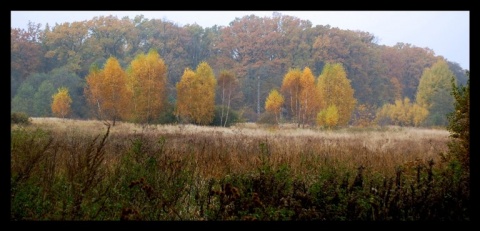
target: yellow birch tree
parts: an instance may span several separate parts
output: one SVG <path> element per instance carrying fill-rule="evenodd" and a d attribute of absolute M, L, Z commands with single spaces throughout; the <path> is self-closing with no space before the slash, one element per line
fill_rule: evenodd
<path fill-rule="evenodd" d="M 70 108 L 72 101 L 68 91 L 68 88 L 64 87 L 60 87 L 62 88 L 59 88 L 57 93 L 52 96 L 53 100 L 51 107 L 52 111 L 53 114 L 58 117 L 65 118 L 71 112 Z"/>
<path fill-rule="evenodd" d="M 202 125 L 208 125 L 214 120 L 215 100 L 215 91 L 217 82 L 212 69 L 207 62 L 201 62 L 194 71 L 188 68 L 184 72 L 180 81 L 176 84 L 177 94 L 177 102 L 175 115 L 187 122 L 191 122 Z"/>
<path fill-rule="evenodd" d="M 93 67 L 86 79 L 87 83 L 85 90 L 86 97 L 92 108 L 95 108 L 100 119 L 108 120 L 106 119 L 113 120 L 113 127 L 118 119 L 127 118 L 129 105 L 132 97 L 132 93 L 127 86 L 127 76 L 121 67 L 117 59 L 111 56 L 106 62 L 104 69 L 100 70 Z"/>
<path fill-rule="evenodd" d="M 287 99 L 287 108 L 290 113 L 292 120 L 300 125 L 300 108 L 301 104 L 300 103 L 301 85 L 302 71 L 297 68 L 291 68 L 285 75 L 282 83 L 281 90 Z"/>
<path fill-rule="evenodd" d="M 274 90 L 271 90 L 266 100 L 265 105 L 265 110 L 274 114 L 276 119 L 277 125 L 279 122 L 279 116 L 281 111 L 281 107 L 282 107 L 284 102 L 284 98 L 276 89 L 272 89 Z"/>
<path fill-rule="evenodd" d="M 320 76 L 319 75 L 317 86 L 319 93 L 320 100 L 324 101 L 323 105 L 327 108 L 332 105 L 335 105 L 338 110 L 338 125 L 347 125 L 350 120 L 357 101 L 354 97 L 354 91 L 347 76 L 342 64 L 338 63 L 327 63 L 324 67 Z"/>
<path fill-rule="evenodd" d="M 167 73 L 167 67 L 157 51 L 151 50 L 147 55 L 139 54 L 130 64 L 128 71 L 128 85 L 133 95 L 132 97 L 131 110 L 131 117 L 134 121 L 142 123 L 149 123 L 153 120 L 158 119 L 165 105 L 166 95 Z"/>
<path fill-rule="evenodd" d="M 310 68 L 305 67 L 300 78 L 300 99 L 299 97 L 300 105 L 301 123 L 304 127 L 305 124 L 310 124 L 314 123 L 316 115 L 319 110 L 321 105 L 321 101 L 315 83 L 315 78 Z"/>

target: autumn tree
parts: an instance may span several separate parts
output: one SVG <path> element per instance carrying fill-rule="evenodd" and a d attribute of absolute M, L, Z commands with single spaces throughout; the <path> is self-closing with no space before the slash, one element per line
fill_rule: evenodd
<path fill-rule="evenodd" d="M 325 109 L 320 111 L 317 115 L 316 121 L 318 126 L 325 126 L 329 128 L 331 128 L 337 126 L 340 116 L 338 112 L 338 110 L 334 103 Z"/>
<path fill-rule="evenodd" d="M 347 125 L 351 118 L 354 109 L 356 104 L 356 100 L 354 97 L 354 91 L 350 84 L 350 80 L 346 78 L 346 73 L 341 63 L 327 63 L 318 79 L 317 85 L 319 93 L 319 100 L 323 100 L 324 109 L 332 105 L 335 105 L 338 111 L 339 118 L 338 119 L 338 125 Z"/>
<path fill-rule="evenodd" d="M 221 108 L 221 113 L 220 122 L 221 126 L 226 126 L 228 122 L 231 105 L 232 99 L 235 95 L 239 84 L 238 80 L 235 75 L 228 71 L 224 70 L 220 72 L 217 82 L 218 83 L 217 87 L 220 98 Z"/>
<path fill-rule="evenodd" d="M 300 111 L 301 106 L 300 103 L 301 99 L 300 99 L 302 84 L 301 85 L 302 71 L 297 68 L 291 68 L 285 75 L 283 79 L 281 90 L 287 99 L 287 109 L 290 113 L 292 120 L 300 124 Z"/>
<path fill-rule="evenodd" d="M 131 116 L 135 122 L 147 123 L 147 124 L 156 119 L 157 119 L 165 106 L 166 96 L 167 72 L 167 67 L 163 60 L 155 50 L 151 50 L 147 55 L 143 54 L 139 54 L 131 63 L 127 72 L 128 74 L 128 83 L 130 90 L 133 94 L 131 108 Z"/>
<path fill-rule="evenodd" d="M 61 66 L 66 65 L 70 71 L 79 72 L 83 63 L 82 53 L 89 34 L 89 29 L 85 21 L 73 22 L 72 23 L 66 22 L 55 26 L 51 31 L 49 30 L 45 31 L 44 38 L 44 44 L 47 49 L 45 56 L 47 59 L 51 59 L 55 66 Z"/>
<path fill-rule="evenodd" d="M 94 67 L 91 70 L 89 74 L 86 78 L 87 85 L 85 88 L 85 94 L 92 109 L 96 111 L 97 116 L 101 119 L 108 120 L 108 119 L 113 121 L 113 127 L 118 119 L 126 118 L 128 111 L 128 107 L 132 97 L 132 93 L 127 86 L 127 75 L 121 67 L 117 59 L 113 57 L 110 57 L 102 70 Z"/>
<path fill-rule="evenodd" d="M 22 82 L 26 80 L 28 76 L 34 73 L 39 73 L 41 70 L 43 58 L 43 54 L 41 44 L 39 40 L 41 33 L 40 28 L 40 24 L 35 24 L 29 21 L 27 29 L 11 29 L 11 36 L 10 44 L 11 48 L 10 57 L 11 90 L 11 97 L 13 98 Z"/>
<path fill-rule="evenodd" d="M 53 100 L 51 107 L 53 114 L 58 117 L 64 118 L 68 115 L 70 114 L 70 106 L 72 102 L 72 100 L 69 93 L 68 88 L 64 87 L 60 87 L 62 88 L 59 88 L 57 93 L 52 96 Z"/>
<path fill-rule="evenodd" d="M 397 99 L 394 104 L 386 104 L 381 107 L 378 111 L 375 119 L 377 123 L 382 124 L 392 124 L 402 126 L 419 126 L 425 119 L 429 114 L 428 110 L 421 106 L 415 103 L 411 103 L 409 98 L 405 97 L 403 100 Z"/>
<path fill-rule="evenodd" d="M 429 115 L 426 120 L 426 125 L 435 125 L 446 126 L 448 122 L 447 118 L 447 114 L 453 111 L 454 107 L 454 98 L 451 94 L 452 90 L 451 79 L 455 79 L 453 74 L 450 70 L 446 61 L 440 60 L 430 68 L 426 68 L 423 73 L 419 83 L 416 98 L 416 102 L 429 111 Z"/>
<path fill-rule="evenodd" d="M 320 100 L 319 92 L 316 87 L 315 82 L 315 78 L 310 68 L 305 67 L 300 78 L 300 96 L 299 94 L 300 107 L 301 123 L 302 125 L 309 124 L 313 123 L 315 119 L 317 113 L 321 107 L 323 101 Z"/>
<path fill-rule="evenodd" d="M 210 124 L 214 120 L 215 104 L 215 90 L 217 82 L 212 69 L 207 62 L 201 62 L 194 71 L 188 68 L 186 68 L 179 83 L 176 84 L 177 94 L 177 98 L 175 115 L 187 122 L 191 122 L 202 125 Z"/>
<path fill-rule="evenodd" d="M 281 107 L 282 107 L 284 102 L 284 98 L 278 90 L 274 89 L 272 90 L 271 90 L 266 100 L 265 105 L 265 109 L 266 111 L 274 114 L 275 116 L 276 122 L 278 125 L 279 121 L 279 116 L 281 111 Z"/>

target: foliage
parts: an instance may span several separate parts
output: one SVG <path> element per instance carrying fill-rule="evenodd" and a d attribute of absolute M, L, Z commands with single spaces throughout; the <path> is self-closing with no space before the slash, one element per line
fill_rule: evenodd
<path fill-rule="evenodd" d="M 69 94 L 68 88 L 64 87 L 60 88 L 59 88 L 57 93 L 52 96 L 53 100 L 51 107 L 53 114 L 58 117 L 64 118 L 68 115 L 70 114 L 70 106 L 72 102 L 72 100 Z"/>
<path fill-rule="evenodd" d="M 275 119 L 278 125 L 279 119 L 279 118 L 282 106 L 283 106 L 284 100 L 283 96 L 275 89 L 272 89 L 270 93 L 266 100 L 265 105 L 265 107 L 266 111 L 274 114 L 276 119 Z"/>
<path fill-rule="evenodd" d="M 215 115 L 213 120 L 211 124 L 209 125 L 214 126 L 229 127 L 235 124 L 241 120 L 239 113 L 235 110 L 229 109 L 227 109 L 221 106 L 215 106 Z M 228 115 L 223 112 L 228 111 Z"/>
<path fill-rule="evenodd" d="M 365 127 L 372 125 L 375 119 L 375 116 L 376 110 L 375 106 L 366 104 L 358 104 L 355 109 L 352 122 L 354 126 Z"/>
<path fill-rule="evenodd" d="M 301 79 L 302 75 L 302 71 L 297 68 L 293 68 L 288 71 L 285 75 L 283 79 L 281 90 L 285 96 L 287 100 L 286 107 L 293 121 L 300 124 L 300 95 L 302 90 Z"/>
<path fill-rule="evenodd" d="M 333 104 L 326 108 L 327 109 L 322 110 L 317 114 L 316 123 L 319 126 L 325 126 L 329 128 L 330 128 L 334 127 L 338 125 L 339 116 L 337 107 Z"/>
<path fill-rule="evenodd" d="M 220 97 L 220 104 L 221 108 L 220 117 L 220 126 L 227 127 L 231 105 L 232 101 L 233 101 L 239 98 L 238 91 L 239 83 L 237 77 L 230 72 L 222 69 L 218 78 L 217 83 L 217 94 L 216 92 L 217 97 Z M 214 123 L 217 124 L 219 123 Z"/>
<path fill-rule="evenodd" d="M 128 83 L 130 90 L 133 94 L 132 99 L 130 115 L 134 121 L 141 123 L 149 123 L 156 119 L 165 108 L 166 98 L 167 68 L 163 60 L 155 50 L 151 50 L 147 55 L 140 54 L 131 62 L 128 71 Z"/>
<path fill-rule="evenodd" d="M 287 100 L 286 107 L 292 122 L 296 122 L 298 126 L 308 124 L 312 124 L 318 111 L 321 107 L 323 102 L 320 97 L 315 84 L 315 78 L 310 68 L 306 67 L 302 70 L 295 68 L 290 69 L 284 77 L 281 89 Z"/>
<path fill-rule="evenodd" d="M 333 127 L 337 125 L 339 118 L 338 110 L 336 106 L 333 104 L 334 105 L 330 105 L 326 110 L 325 115 L 325 124 L 329 127 Z"/>
<path fill-rule="evenodd" d="M 11 124 L 18 124 L 27 125 L 31 124 L 31 120 L 29 116 L 26 113 L 22 112 L 12 112 L 11 115 Z"/>
<path fill-rule="evenodd" d="M 467 73 L 466 71 L 467 79 L 466 85 L 457 86 L 453 77 L 451 81 L 452 87 L 452 95 L 455 99 L 454 106 L 454 111 L 448 114 L 448 119 L 449 123 L 447 128 L 450 132 L 452 140 L 449 144 L 449 155 L 453 156 L 453 158 L 459 160 L 466 172 L 468 173 L 470 169 L 470 74 L 467 70 Z"/>
<path fill-rule="evenodd" d="M 375 120 L 378 124 L 382 125 L 386 124 L 390 124 L 402 126 L 418 126 L 425 120 L 429 113 L 427 109 L 415 103 L 412 104 L 408 98 L 404 98 L 404 100 L 396 100 L 394 104 L 385 104 L 377 111 Z"/>
<path fill-rule="evenodd" d="M 99 69 L 93 66 L 89 74 L 86 78 L 87 84 L 84 91 L 92 111 L 94 111 L 97 118 L 107 120 L 112 120 L 114 126 L 116 121 L 116 120 L 126 118 L 128 114 L 132 93 L 127 86 L 127 76 L 121 67 L 118 61 L 115 57 L 110 57 L 107 61 L 103 69 Z"/>
<path fill-rule="evenodd" d="M 357 101 L 354 97 L 354 91 L 350 85 L 350 81 L 351 80 L 347 79 L 346 73 L 341 63 L 327 63 L 322 71 L 322 74 L 319 76 L 317 86 L 319 91 L 320 99 L 324 101 L 324 104 L 327 109 L 330 105 L 334 105 L 337 107 L 339 116 L 338 121 L 338 125 L 343 126 L 348 124 L 351 119 L 353 111 L 355 107 Z"/>
<path fill-rule="evenodd" d="M 84 84 L 84 80 L 82 79 L 74 73 L 68 71 L 64 66 L 53 70 L 47 73 L 34 73 L 29 76 L 27 80 L 22 83 L 18 90 L 17 94 L 12 101 L 12 111 L 23 111 L 35 117 L 47 117 L 52 115 L 51 111 L 52 95 L 56 93 L 56 89 L 63 87 L 67 87 L 73 102 L 71 106 L 71 117 L 83 117 L 85 112 L 85 101 L 83 93 Z"/>
<path fill-rule="evenodd" d="M 217 84 L 212 68 L 205 62 L 203 62 L 198 65 L 196 71 L 186 68 L 181 80 L 176 86 L 177 92 L 177 98 L 175 114 L 183 120 L 183 121 L 197 124 L 206 125 L 212 122 L 214 118 L 215 100 L 215 89 Z"/>
<path fill-rule="evenodd" d="M 175 107 L 175 105 L 174 104 L 170 102 L 166 102 L 164 109 L 165 110 L 162 110 L 156 122 L 160 124 L 172 124 L 177 122 L 177 119 L 174 113 Z"/>
<path fill-rule="evenodd" d="M 417 103 L 428 110 L 429 114 L 426 120 L 426 124 L 430 126 L 432 125 L 447 126 L 447 114 L 452 112 L 454 108 L 454 98 L 451 94 L 451 79 L 455 79 L 453 74 L 450 70 L 446 61 L 442 60 L 438 60 L 431 68 L 426 68 L 423 73 L 419 83 L 416 98 Z"/>
<path fill-rule="evenodd" d="M 231 109 L 245 112 L 245 118 L 254 122 L 263 110 L 262 106 L 271 89 L 280 89 L 284 76 L 290 69 L 308 67 L 312 73 L 320 73 L 327 63 L 342 63 L 358 103 L 378 107 L 408 96 L 413 102 L 424 68 L 431 67 L 440 58 L 431 49 L 400 43 L 393 46 L 378 46 L 376 37 L 369 32 L 344 30 L 326 25 L 313 26 L 311 22 L 275 12 L 271 17 L 261 17 L 249 15 L 233 20 L 228 26 L 203 28 L 198 25 L 179 25 L 168 20 L 148 19 L 141 15 L 131 18 L 127 17 L 119 18 L 115 16 L 95 17 L 88 20 L 42 26 L 29 22 L 26 29 L 11 28 L 11 85 L 12 111 L 24 111 L 33 116 L 50 116 L 51 95 L 61 86 L 69 87 L 72 100 L 72 117 L 88 118 L 89 107 L 85 107 L 84 76 L 88 76 L 91 64 L 103 65 L 109 57 L 115 57 L 122 67 L 127 67 L 139 54 L 145 54 L 155 49 L 168 67 L 165 90 L 168 98 L 175 98 L 175 84 L 179 82 L 185 67 L 195 67 L 204 59 L 218 74 L 224 69 L 235 75 L 238 80 L 238 86 L 232 93 Z M 285 118 L 303 124 L 313 124 L 320 108 L 315 109 L 308 98 L 311 94 L 300 94 L 294 114 L 290 108 L 290 97 L 283 92 L 286 102 Z M 448 66 L 456 77 L 459 84 L 465 84 L 464 70 L 456 63 L 448 62 Z M 229 111 L 227 90 L 223 98 L 219 86 L 216 90 L 217 104 L 223 104 Z M 443 114 L 430 114 L 432 123 L 446 121 Z M 45 73 L 49 81 L 32 84 L 34 78 Z M 53 69 L 62 69 L 63 74 L 54 78 Z M 75 82 L 75 86 L 57 82 L 62 79 Z"/>
<path fill-rule="evenodd" d="M 301 121 L 302 125 L 308 124 L 312 124 L 314 122 L 316 114 L 323 105 L 321 104 L 325 102 L 323 102 L 319 95 L 319 92 L 315 84 L 315 78 L 310 68 L 305 67 L 300 78 L 300 83 L 301 89 L 299 97 L 300 105 L 300 109 Z"/>

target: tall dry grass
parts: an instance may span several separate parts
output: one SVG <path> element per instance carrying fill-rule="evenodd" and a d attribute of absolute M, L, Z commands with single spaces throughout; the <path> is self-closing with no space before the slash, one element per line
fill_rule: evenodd
<path fill-rule="evenodd" d="M 189 125 L 156 125 L 144 126 L 130 123 L 118 122 L 111 130 L 110 140 L 106 145 L 106 162 L 114 164 L 121 158 L 119 154 L 128 149 L 134 137 L 139 137 L 153 144 L 160 139 L 165 139 L 164 153 L 172 158 L 176 155 L 182 156 L 192 155 L 199 170 L 205 177 L 220 177 L 227 174 L 248 172 L 258 167 L 261 161 L 259 154 L 263 153 L 268 156 L 269 162 L 274 166 L 288 164 L 298 176 L 304 176 L 308 170 L 313 169 L 308 164 L 335 163 L 344 167 L 354 169 L 360 165 L 365 166 L 367 170 L 389 175 L 393 174 L 396 166 L 415 162 L 432 160 L 438 163 L 439 153 L 446 152 L 449 135 L 447 130 L 403 127 L 381 127 L 364 129 L 348 128 L 334 130 L 304 129 L 286 125 L 282 127 L 262 126 L 249 123 L 236 125 L 229 128 Z M 52 118 L 32 118 L 33 126 L 52 131 L 53 135 L 67 141 L 78 136 L 95 136 L 105 132 L 105 126 L 101 121 L 91 120 L 76 120 Z"/>
<path fill-rule="evenodd" d="M 12 200 L 11 218 L 15 220 L 269 220 L 302 220 L 306 219 L 331 220 L 377 220 L 468 219 L 468 187 L 461 181 L 455 168 L 444 168 L 439 154 L 448 150 L 449 133 L 444 130 L 394 127 L 344 128 L 335 130 L 303 129 L 287 124 L 279 126 L 261 126 L 249 123 L 236 125 L 229 128 L 186 125 L 155 125 L 145 126 L 119 122 L 113 127 L 107 127 L 102 121 L 47 118 L 32 118 L 32 124 L 27 126 L 12 125 Z"/>

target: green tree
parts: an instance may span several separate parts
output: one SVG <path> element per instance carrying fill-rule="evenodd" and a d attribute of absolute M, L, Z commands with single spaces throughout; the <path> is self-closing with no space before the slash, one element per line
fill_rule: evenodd
<path fill-rule="evenodd" d="M 430 68 L 426 68 L 423 73 L 417 90 L 416 101 L 419 105 L 425 108 L 430 112 L 425 122 L 427 126 L 437 125 L 440 126 L 446 126 L 448 122 L 447 118 L 447 114 L 452 112 L 454 108 L 454 98 L 451 94 L 452 90 L 451 79 L 455 79 L 453 74 L 449 69 L 447 62 L 444 60 L 439 60 Z"/>
<path fill-rule="evenodd" d="M 447 117 L 449 122 L 447 128 L 450 132 L 452 140 L 449 144 L 449 154 L 454 158 L 460 161 L 464 168 L 469 172 L 470 162 L 470 75 L 469 71 L 466 72 L 467 78 L 466 85 L 457 86 L 454 78 L 451 79 L 452 95 L 455 99 L 454 104 L 454 110 Z"/>
<path fill-rule="evenodd" d="M 336 106 L 338 110 L 339 119 L 338 120 L 338 125 L 347 125 L 350 120 L 357 101 L 354 97 L 354 91 L 350 84 L 350 80 L 346 78 L 346 73 L 341 63 L 327 63 L 324 68 L 318 80 L 317 87 L 318 87 L 320 100 L 323 100 L 323 104 L 327 108 L 332 105 Z"/>

